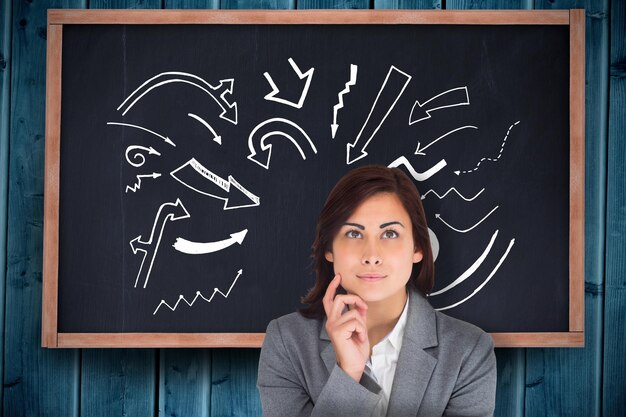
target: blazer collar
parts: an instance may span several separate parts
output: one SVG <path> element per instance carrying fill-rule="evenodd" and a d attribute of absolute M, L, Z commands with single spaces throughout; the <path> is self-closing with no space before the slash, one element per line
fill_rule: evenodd
<path fill-rule="evenodd" d="M 387 415 L 393 416 L 398 415 L 408 416 L 416 414 L 437 362 L 436 353 L 424 350 L 438 346 L 435 311 L 425 297 L 415 289 L 409 287 L 410 294 L 408 316 L 404 332 L 402 345 L 396 366 L 388 408 Z M 336 357 L 333 347 L 325 328 L 326 318 L 323 319 L 320 334 L 320 339 L 328 341 L 327 345 L 321 349 L 320 355 L 330 374 L 336 362 Z"/>

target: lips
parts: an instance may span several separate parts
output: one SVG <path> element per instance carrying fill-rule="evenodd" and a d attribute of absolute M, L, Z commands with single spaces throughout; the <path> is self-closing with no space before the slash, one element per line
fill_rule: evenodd
<path fill-rule="evenodd" d="M 365 273 L 363 274 L 357 274 L 357 277 L 365 281 L 373 282 L 381 280 L 386 277 L 386 275 L 379 273 Z"/>

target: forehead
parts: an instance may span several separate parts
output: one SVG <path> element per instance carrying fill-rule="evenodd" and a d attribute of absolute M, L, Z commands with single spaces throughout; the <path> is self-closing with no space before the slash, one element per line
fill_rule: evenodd
<path fill-rule="evenodd" d="M 398 220 L 396 221 L 410 222 L 410 218 L 402 203 L 396 194 L 392 193 L 378 193 L 363 201 L 356 209 L 349 218 L 348 221 L 365 222 L 369 220 L 373 222 L 379 222 Z"/>

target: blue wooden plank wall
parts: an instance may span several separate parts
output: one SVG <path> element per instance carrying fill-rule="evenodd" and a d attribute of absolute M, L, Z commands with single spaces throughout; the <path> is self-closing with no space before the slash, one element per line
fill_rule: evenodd
<path fill-rule="evenodd" d="M 261 416 L 260 403 L 255 386 L 259 349 L 41 349 L 42 232 L 43 210 L 46 17 L 47 8 L 153 8 L 294 9 L 298 8 L 381 9 L 549 9 L 586 8 L 586 136 L 585 313 L 586 347 L 582 349 L 496 349 L 498 363 L 497 416 L 626 416 L 626 193 L 626 0 L 340 0 L 57 0 L 45 2 L 34 0 L 0 0 L 0 282 L 5 283 L 0 288 L 0 328 L 4 335 L 0 345 L 3 386 L 0 395 L 3 416 Z"/>

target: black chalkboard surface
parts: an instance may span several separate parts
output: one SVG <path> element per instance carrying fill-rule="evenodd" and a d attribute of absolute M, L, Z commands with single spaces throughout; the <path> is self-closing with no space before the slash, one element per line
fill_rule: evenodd
<path fill-rule="evenodd" d="M 570 28 L 566 25 L 522 25 L 242 24 L 196 25 L 83 24 L 63 25 L 58 256 L 58 333 L 262 333 L 271 319 L 295 311 L 314 280 L 310 259 L 316 221 L 330 188 L 350 169 L 367 164 L 397 166 L 413 178 L 423 200 L 436 256 L 436 283 L 430 304 L 447 314 L 474 323 L 489 332 L 569 332 L 570 129 Z"/>

